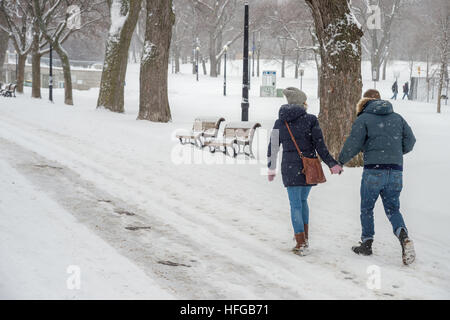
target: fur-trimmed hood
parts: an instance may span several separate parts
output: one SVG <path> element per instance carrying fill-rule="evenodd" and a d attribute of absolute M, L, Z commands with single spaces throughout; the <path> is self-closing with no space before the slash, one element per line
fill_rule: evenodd
<path fill-rule="evenodd" d="M 358 115 L 361 114 L 365 107 L 365 105 L 370 101 L 375 100 L 377 99 L 371 98 L 364 98 L 360 99 L 356 106 L 356 112 Z"/>
<path fill-rule="evenodd" d="M 372 98 L 362 98 L 358 103 L 356 109 L 358 115 L 359 115 L 365 112 L 374 114 L 383 115 L 393 113 L 393 107 L 391 103 L 387 101 L 383 100 L 380 100 Z"/>

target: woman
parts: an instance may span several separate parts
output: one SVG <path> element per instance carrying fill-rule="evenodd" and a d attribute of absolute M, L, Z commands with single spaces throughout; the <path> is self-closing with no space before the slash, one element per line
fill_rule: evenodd
<path fill-rule="evenodd" d="M 288 105 L 282 105 L 279 111 L 279 116 L 274 125 L 268 149 L 268 164 L 269 170 L 268 177 L 269 181 L 274 181 L 276 165 L 279 146 L 282 145 L 283 149 L 281 168 L 282 177 L 284 185 L 287 189 L 291 211 L 291 216 L 296 242 L 293 252 L 299 255 L 305 255 L 305 250 L 308 246 L 308 238 L 309 210 L 307 199 L 312 186 L 307 184 L 305 176 L 302 172 L 303 166 L 302 161 L 292 140 L 285 123 L 287 122 L 304 157 L 317 158 L 316 151 L 331 170 L 333 174 L 340 174 L 343 170 L 336 160 L 331 156 L 324 142 L 323 135 L 316 116 L 307 113 L 306 94 L 297 88 L 288 87 L 283 92 L 288 101 Z"/>

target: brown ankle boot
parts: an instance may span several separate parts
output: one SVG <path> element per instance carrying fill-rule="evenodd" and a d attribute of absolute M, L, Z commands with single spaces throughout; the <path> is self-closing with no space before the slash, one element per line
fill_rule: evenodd
<path fill-rule="evenodd" d="M 309 246 L 309 226 L 308 224 L 304 224 L 305 238 L 306 242 L 305 243 L 305 247 L 308 248 Z"/>
<path fill-rule="evenodd" d="M 295 237 L 297 245 L 293 248 L 293 252 L 300 255 L 303 255 L 306 244 L 305 232 L 303 232 L 295 234 Z"/>

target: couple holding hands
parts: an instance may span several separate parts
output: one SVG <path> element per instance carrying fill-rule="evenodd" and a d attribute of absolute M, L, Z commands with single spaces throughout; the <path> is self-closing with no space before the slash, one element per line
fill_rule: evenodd
<path fill-rule="evenodd" d="M 279 116 L 274 125 L 268 149 L 268 180 L 273 181 L 276 174 L 277 155 L 281 144 L 283 148 L 281 170 L 283 183 L 287 190 L 290 205 L 292 222 L 296 243 L 293 252 L 301 256 L 308 253 L 309 241 L 309 215 L 308 196 L 313 185 L 305 176 L 303 159 L 313 159 L 319 157 L 328 166 L 333 174 L 342 174 L 344 165 L 360 152 L 364 152 L 364 167 L 361 185 L 361 212 L 360 217 L 362 229 L 361 242 L 351 249 L 357 254 L 371 255 L 374 236 L 374 219 L 373 212 L 376 201 L 381 196 L 386 214 L 401 245 L 403 264 L 411 264 L 415 258 L 413 242 L 408 236 L 408 231 L 400 211 L 400 194 L 402 189 L 403 155 L 412 150 L 416 140 L 410 127 L 400 115 L 394 112 L 391 102 L 381 100 L 379 91 L 371 89 L 367 91 L 356 107 L 357 118 L 337 160 L 332 157 L 327 149 L 317 117 L 307 113 L 306 94 L 297 88 L 288 87 L 283 92 L 289 103 L 280 107 Z"/>

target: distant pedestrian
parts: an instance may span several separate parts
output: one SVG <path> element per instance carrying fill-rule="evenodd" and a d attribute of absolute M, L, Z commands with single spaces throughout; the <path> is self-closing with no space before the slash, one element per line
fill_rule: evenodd
<path fill-rule="evenodd" d="M 397 98 L 398 90 L 398 86 L 397 79 L 392 86 L 393 97 L 390 99 L 392 99 L 396 100 Z"/>
<path fill-rule="evenodd" d="M 403 86 L 403 92 L 404 94 L 402 99 L 403 101 L 405 97 L 407 97 L 409 101 L 409 85 L 407 81 Z"/>

